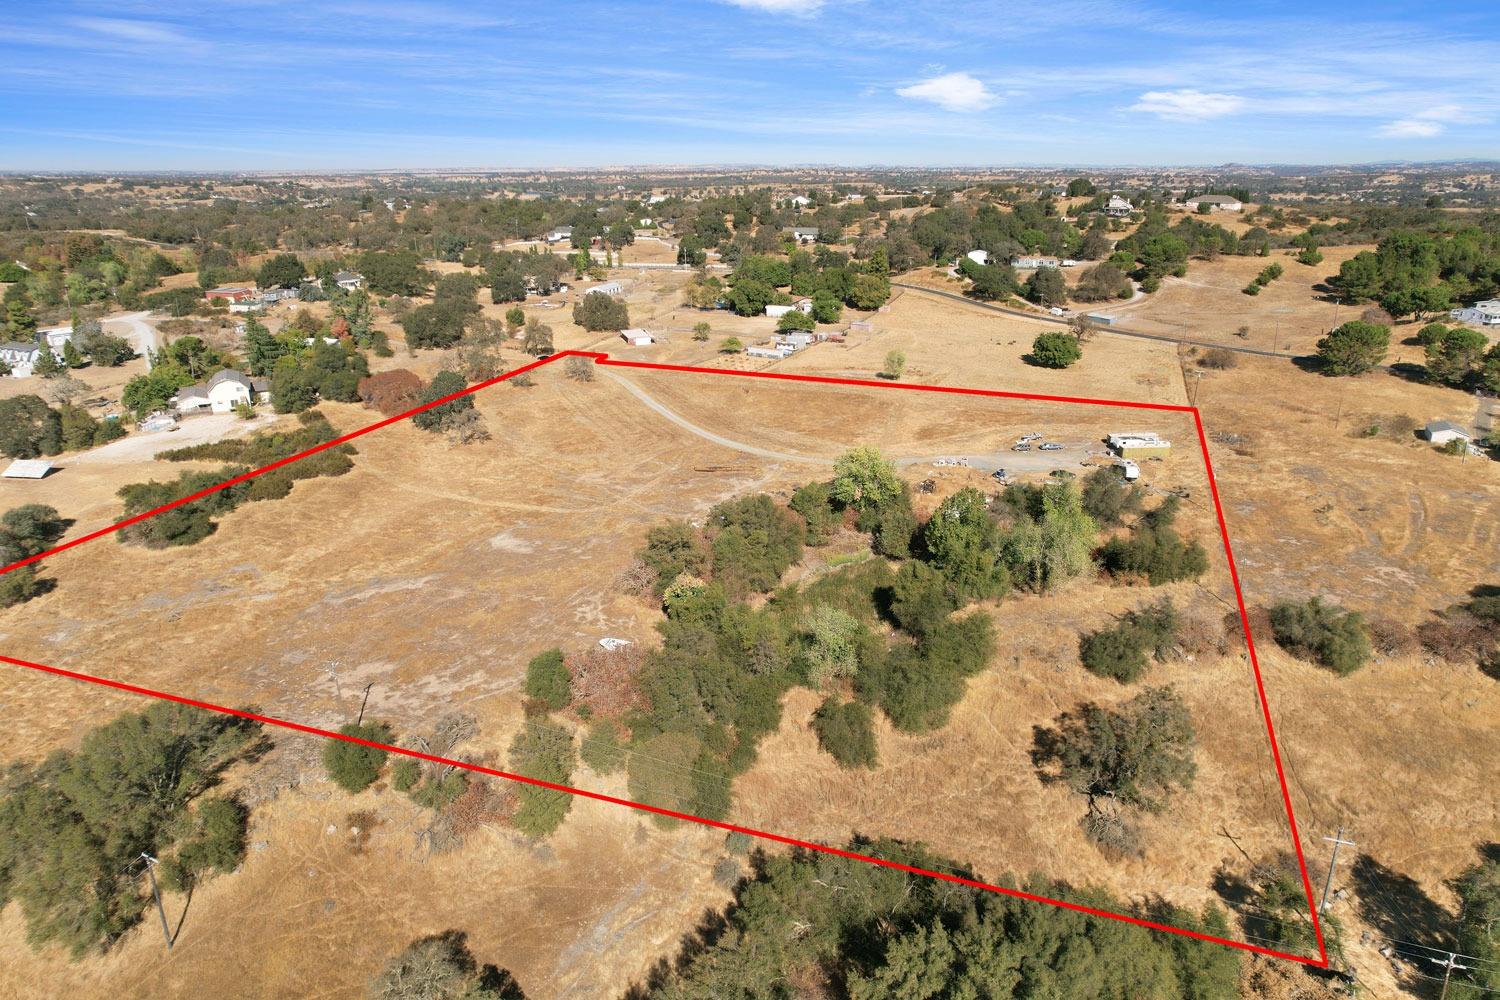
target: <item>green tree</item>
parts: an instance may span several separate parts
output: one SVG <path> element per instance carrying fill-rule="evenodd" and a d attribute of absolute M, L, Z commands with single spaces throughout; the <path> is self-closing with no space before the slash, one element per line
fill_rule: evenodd
<path fill-rule="evenodd" d="M 971 290 L 974 297 L 989 301 L 1005 299 L 1017 292 L 1016 276 L 1013 269 L 1007 264 L 981 265 L 971 273 Z"/>
<path fill-rule="evenodd" d="M 877 509 L 897 499 L 901 494 L 903 485 L 896 473 L 894 464 L 885 459 L 876 447 L 863 445 L 844 453 L 836 460 L 834 478 L 830 487 L 831 496 L 841 504 L 862 511 Z"/>
<path fill-rule="evenodd" d="M 37 357 L 32 369 L 33 374 L 39 377 L 49 379 L 54 378 L 64 373 L 66 369 L 62 362 L 50 348 L 44 344 L 38 352 Z"/>
<path fill-rule="evenodd" d="M 709 323 L 705 321 L 699 321 L 694 324 L 692 332 L 692 337 L 695 342 L 707 342 L 711 334 L 711 328 Z"/>
<path fill-rule="evenodd" d="M 1367 662 L 1372 654 L 1368 628 L 1362 615 L 1322 601 L 1316 596 L 1304 603 L 1281 602 L 1270 609 L 1270 620 L 1273 634 L 1278 644 L 1296 656 L 1316 662 L 1341 675 L 1352 673 Z"/>
<path fill-rule="evenodd" d="M 245 319 L 245 346 L 247 367 L 253 376 L 265 376 L 273 371 L 277 361 L 289 351 L 288 346 L 282 341 L 272 336 L 268 329 L 253 314 Z"/>
<path fill-rule="evenodd" d="M 1434 380 L 1452 385 L 1462 385 L 1482 362 L 1489 344 L 1488 338 L 1482 332 L 1459 326 L 1445 330 L 1438 340 L 1425 346 L 1428 373 Z"/>
<path fill-rule="evenodd" d="M 381 972 L 370 984 L 370 996 L 376 1000 L 525 1000 L 524 993 L 509 972 L 491 965 L 480 967 L 469 949 L 465 934 L 456 930 L 415 940 L 388 962 Z"/>
<path fill-rule="evenodd" d="M 812 727 L 823 750 L 827 752 L 844 768 L 874 768 L 878 755 L 872 715 L 869 707 L 859 702 L 840 703 L 838 696 L 829 696 L 813 715 Z"/>
<path fill-rule="evenodd" d="M 1458 974 L 1450 996 L 1467 1000 L 1482 1000 L 1500 988 L 1500 862 L 1489 860 L 1464 870 L 1454 881 L 1454 889 L 1460 901 L 1460 918 L 1457 933 L 1457 946 L 1461 953 L 1477 959 L 1466 972 Z"/>
<path fill-rule="evenodd" d="M 41 456 L 58 454 L 62 449 L 63 441 L 60 414 L 34 393 L 0 399 L 0 452 L 12 459 L 33 459 Z"/>
<path fill-rule="evenodd" d="M 1026 282 L 1024 294 L 1029 301 L 1048 307 L 1065 305 L 1067 301 L 1067 286 L 1060 270 L 1054 267 L 1042 267 L 1036 269 Z"/>
<path fill-rule="evenodd" d="M 261 289 L 282 288 L 296 288 L 302 283 L 306 274 L 306 269 L 303 263 L 296 255 L 289 253 L 280 253 L 264 262 L 257 273 L 257 284 Z"/>
<path fill-rule="evenodd" d="M 83 367 L 87 364 L 86 360 L 70 340 L 64 344 L 63 353 L 63 362 L 67 368 L 74 369 L 78 369 Z"/>
<path fill-rule="evenodd" d="M 375 782 L 388 756 L 388 751 L 382 748 L 341 740 L 330 739 L 324 743 L 322 755 L 324 766 L 330 780 L 348 793 L 359 793 Z M 339 734 L 374 743 L 390 745 L 393 737 L 391 729 L 384 723 L 372 722 L 361 724 L 347 724 L 339 728 Z"/>
<path fill-rule="evenodd" d="M 7 303 L 6 331 L 12 339 L 25 342 L 29 342 L 34 336 L 37 328 L 37 324 L 28 307 L 27 303 L 18 298 L 12 298 Z"/>
<path fill-rule="evenodd" d="M 572 735 L 566 728 L 552 723 L 536 722 L 527 725 L 517 734 L 510 748 L 511 769 L 522 776 L 561 785 L 569 781 L 576 763 L 576 752 Z M 554 832 L 562 823 L 570 810 L 574 796 L 568 792 L 540 786 L 525 784 L 518 787 L 520 803 L 513 820 L 516 828 L 531 837 L 540 839 Z"/>
<path fill-rule="evenodd" d="M 1076 792 L 1092 799 L 1107 797 L 1122 805 L 1160 812 L 1174 791 L 1190 789 L 1197 772 L 1192 753 L 1197 742 L 1188 709 L 1172 688 L 1148 688 L 1115 711 L 1090 703 L 1059 717 L 1054 728 L 1038 732 L 1034 757 L 1048 776 L 1065 783 Z"/>
<path fill-rule="evenodd" d="M 899 380 L 906 369 L 906 356 L 901 351 L 893 350 L 888 352 L 880 375 L 889 380 Z"/>
<path fill-rule="evenodd" d="M 1040 334 L 1035 338 L 1028 360 L 1038 366 L 1056 369 L 1068 368 L 1082 357 L 1082 351 L 1077 339 L 1065 333 L 1048 331 Z"/>
<path fill-rule="evenodd" d="M 1093 673 L 1123 682 L 1135 681 L 1146 670 L 1149 658 L 1161 660 L 1169 654 L 1176 640 L 1178 617 L 1170 599 L 1124 614 L 1115 626 L 1084 635 L 1080 643 L 1080 654 L 1083 665 Z"/>
<path fill-rule="evenodd" d="M 744 346 L 738 338 L 734 337 L 728 337 L 723 340 L 718 349 L 719 353 L 724 354 L 735 354 L 743 352 Z"/>
<path fill-rule="evenodd" d="M 528 696 L 545 704 L 549 709 L 558 710 L 565 708 L 571 700 L 571 673 L 567 668 L 561 649 L 554 648 L 540 653 L 528 662 L 525 689 Z"/>
<path fill-rule="evenodd" d="M 1315 266 L 1323 261 L 1324 257 L 1315 244 L 1309 244 L 1298 253 L 1295 259 L 1300 264 L 1308 266 Z"/>
<path fill-rule="evenodd" d="M 474 408 L 473 394 L 467 394 L 413 415 L 412 422 L 418 428 L 434 432 L 444 431 L 457 420 L 464 419 L 462 415 Z M 424 405 L 461 391 L 467 387 L 466 381 L 457 373 L 445 370 L 437 373 L 420 395 L 420 404 Z"/>
<path fill-rule="evenodd" d="M 1000 531 L 988 511 L 986 499 L 980 490 L 966 486 L 943 501 L 923 528 L 924 544 L 932 559 L 961 599 L 980 599 L 997 596 L 1009 589 L 1010 581 L 1008 569 L 1000 560 Z"/>
<path fill-rule="evenodd" d="M 808 483 L 795 490 L 789 504 L 790 509 L 802 516 L 806 524 L 806 542 L 810 545 L 822 545 L 827 543 L 838 524 L 838 518 L 831 505 L 831 494 L 827 483 Z"/>
<path fill-rule="evenodd" d="M 616 331 L 628 328 L 630 324 L 628 308 L 624 300 L 609 295 L 591 292 L 583 295 L 573 306 L 573 322 L 590 332 L 605 331 Z"/>
<path fill-rule="evenodd" d="M 514 306 L 506 310 L 504 319 L 508 330 L 512 333 L 520 329 L 525 325 L 526 319 L 524 311 L 518 306 Z"/>
<path fill-rule="evenodd" d="M 553 332 L 550 326 L 542 323 L 535 317 L 531 317 L 526 321 L 522 350 L 526 353 L 535 357 L 542 357 L 554 353 Z M 601 296 L 590 296 L 596 298 Z"/>
<path fill-rule="evenodd" d="M 1389 349 L 1390 334 L 1388 326 L 1356 320 L 1344 323 L 1317 342 L 1317 354 L 1326 373 L 1337 376 L 1355 376 L 1371 371 L 1383 361 Z"/>
<path fill-rule="evenodd" d="M 827 605 L 819 605 L 814 607 L 804 620 L 801 627 L 806 636 L 806 651 L 809 683 L 815 688 L 822 688 L 829 679 L 853 677 L 858 668 L 858 647 L 863 628 L 857 619 L 843 610 Z"/>

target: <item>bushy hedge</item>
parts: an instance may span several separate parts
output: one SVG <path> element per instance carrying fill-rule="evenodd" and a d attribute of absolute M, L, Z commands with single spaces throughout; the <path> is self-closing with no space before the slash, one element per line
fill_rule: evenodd
<path fill-rule="evenodd" d="M 525 686 L 527 696 L 542 702 L 549 708 L 556 710 L 566 707 L 571 699 L 570 689 L 571 675 L 565 663 L 562 650 L 555 648 L 543 652 L 532 658 L 528 664 Z"/>
<path fill-rule="evenodd" d="M 873 717 L 869 707 L 859 702 L 841 703 L 836 696 L 829 696 L 813 716 L 812 726 L 821 747 L 833 757 L 843 768 L 874 767 L 877 760 L 877 749 L 873 725 Z"/>

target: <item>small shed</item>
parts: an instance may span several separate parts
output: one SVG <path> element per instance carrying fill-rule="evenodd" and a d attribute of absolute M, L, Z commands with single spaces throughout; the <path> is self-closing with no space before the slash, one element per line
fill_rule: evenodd
<path fill-rule="evenodd" d="M 620 331 L 620 336 L 629 346 L 647 346 L 654 342 L 652 335 L 646 330 L 639 328 L 631 328 Z"/>
<path fill-rule="evenodd" d="M 1466 429 L 1449 421 L 1433 421 L 1428 423 L 1424 429 L 1424 434 L 1429 441 L 1437 445 L 1443 445 L 1460 439 L 1467 443 L 1472 442 L 1473 435 Z"/>
<path fill-rule="evenodd" d="M 764 313 L 767 317 L 774 318 L 779 318 L 793 311 L 795 306 L 787 304 L 768 304 L 765 308 Z"/>
<path fill-rule="evenodd" d="M 15 460 L 4 470 L 3 477 L 10 479 L 43 479 L 53 470 L 53 464 L 49 461 L 41 459 L 26 460 Z"/>
<path fill-rule="evenodd" d="M 1107 438 L 1108 445 L 1122 459 L 1166 458 L 1170 453 L 1171 443 L 1161 438 L 1154 432 L 1111 433 Z"/>
<path fill-rule="evenodd" d="M 623 285 L 618 281 L 608 281 L 587 289 L 585 294 L 594 294 L 619 295 L 623 293 Z"/>

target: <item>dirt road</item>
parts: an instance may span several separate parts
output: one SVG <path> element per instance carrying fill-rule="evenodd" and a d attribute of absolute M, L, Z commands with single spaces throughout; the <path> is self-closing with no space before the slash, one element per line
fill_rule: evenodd
<path fill-rule="evenodd" d="M 108 317 L 103 320 L 106 327 L 110 324 L 120 324 L 126 326 L 125 337 L 131 344 L 136 353 L 146 359 L 147 368 L 149 372 L 152 363 L 151 358 L 158 345 L 158 337 L 156 329 L 142 320 L 149 315 L 148 310 Z"/>
<path fill-rule="evenodd" d="M 1079 466 L 1093 442 L 1065 441 L 1063 450 L 1049 451 L 1007 452 L 965 455 L 957 454 L 894 457 L 893 462 L 900 467 L 932 465 L 941 462 L 946 465 L 962 465 L 990 473 L 1003 469 L 1010 473 L 1047 472 Z M 776 461 L 831 467 L 836 463 L 832 458 L 785 452 L 768 449 L 727 438 L 694 424 L 662 404 L 634 383 L 611 369 L 601 368 L 604 374 L 616 381 L 650 409 L 690 433 L 727 448 Z"/>

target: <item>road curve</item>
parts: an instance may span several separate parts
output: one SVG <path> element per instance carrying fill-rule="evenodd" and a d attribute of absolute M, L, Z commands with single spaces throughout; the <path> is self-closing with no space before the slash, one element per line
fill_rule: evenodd
<path fill-rule="evenodd" d="M 1288 353 L 1222 344 L 1148 333 L 1115 326 L 1095 326 L 1095 333 L 1120 336 L 1178 345 L 1183 344 L 1204 348 L 1217 348 L 1246 355 L 1284 359 L 1290 359 L 1295 356 Z M 959 294 L 893 280 L 892 286 L 957 301 L 976 308 L 998 313 L 1063 327 L 1067 327 L 1068 319 L 1039 314 L 979 301 Z"/>
<path fill-rule="evenodd" d="M 136 353 L 146 359 L 148 372 L 152 363 L 151 358 L 158 345 L 156 329 L 141 320 L 149 314 L 149 310 L 106 317 L 101 322 L 105 324 L 120 323 L 130 327 L 127 337 Z"/>

